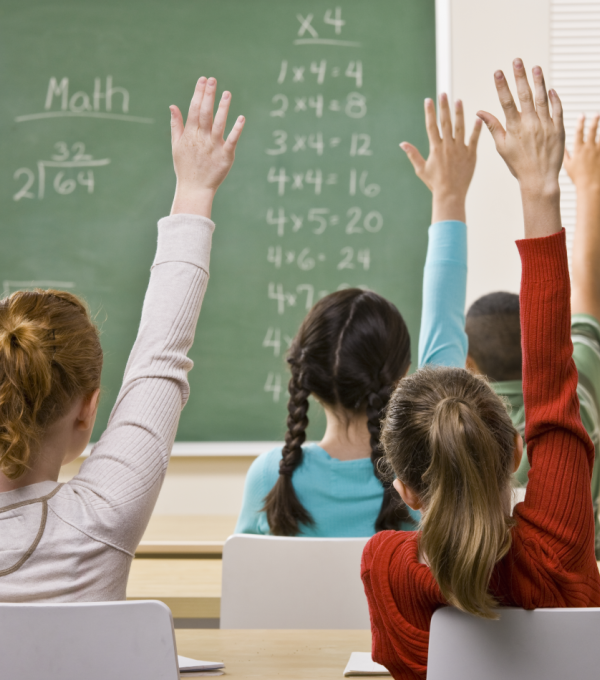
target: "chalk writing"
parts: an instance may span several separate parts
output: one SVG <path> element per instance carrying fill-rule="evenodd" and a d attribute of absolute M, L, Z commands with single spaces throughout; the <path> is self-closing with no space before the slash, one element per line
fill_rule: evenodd
<path fill-rule="evenodd" d="M 94 192 L 95 180 L 92 168 L 104 166 L 110 164 L 110 159 L 95 159 L 90 155 L 85 153 L 85 145 L 81 142 L 76 142 L 69 148 L 66 142 L 57 142 L 54 146 L 57 151 L 49 160 L 37 160 L 37 178 L 38 182 L 37 199 L 43 199 L 46 192 L 46 168 L 56 168 L 60 169 L 54 177 L 52 185 L 56 193 L 63 195 L 71 194 L 79 186 L 84 187 L 90 195 Z M 18 181 L 23 176 L 26 182 L 13 196 L 14 201 L 37 198 L 30 190 L 36 182 L 36 175 L 30 168 L 24 167 L 15 171 L 13 178 Z M 80 170 L 73 177 L 65 177 L 67 169 L 86 168 L 86 171 Z"/>

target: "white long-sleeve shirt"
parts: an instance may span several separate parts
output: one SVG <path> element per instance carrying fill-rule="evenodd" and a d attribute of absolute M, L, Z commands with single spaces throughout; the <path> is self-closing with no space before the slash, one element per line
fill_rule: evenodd
<path fill-rule="evenodd" d="M 131 561 L 151 515 L 165 475 L 181 412 L 189 394 L 187 375 L 193 364 L 187 354 L 192 345 L 200 308 L 207 285 L 213 222 L 200 216 L 178 215 L 162 219 L 158 226 L 158 246 L 144 303 L 139 331 L 125 371 L 124 380 L 106 430 L 74 479 L 60 487 L 56 482 L 42 482 L 0 494 L 0 602 L 96 601 L 124 599 Z M 55 492 L 47 501 L 37 500 Z"/>

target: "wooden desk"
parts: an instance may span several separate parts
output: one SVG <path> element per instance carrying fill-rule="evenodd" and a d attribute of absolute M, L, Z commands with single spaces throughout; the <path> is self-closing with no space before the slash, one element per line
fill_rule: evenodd
<path fill-rule="evenodd" d="M 163 559 L 146 558 L 133 560 L 127 588 L 127 600 L 154 599 L 164 602 L 171 610 L 174 618 L 190 618 L 211 619 L 220 617 L 221 584 L 221 569 L 222 561 L 218 559 Z"/>
<path fill-rule="evenodd" d="M 176 630 L 178 654 L 192 658 L 224 662 L 226 676 L 242 679 L 273 678 L 289 680 L 306 680 L 312 678 L 340 680 L 351 653 L 355 651 L 371 651 L 371 631 L 293 630 L 262 631 L 256 630 Z"/>
<path fill-rule="evenodd" d="M 221 555 L 225 541 L 234 532 L 237 516 L 189 516 L 185 515 L 163 516 L 159 515 L 152 517 L 136 553 L 141 554 L 169 555 L 176 554 L 202 554 Z"/>

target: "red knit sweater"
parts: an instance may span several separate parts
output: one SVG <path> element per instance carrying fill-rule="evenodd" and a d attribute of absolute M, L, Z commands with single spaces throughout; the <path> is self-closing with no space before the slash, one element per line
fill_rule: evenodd
<path fill-rule="evenodd" d="M 525 501 L 515 507 L 514 514 L 517 524 L 513 531 L 511 551 L 496 566 L 489 589 L 502 605 L 526 608 L 600 606 L 600 576 L 594 553 L 594 522 L 590 487 L 594 447 L 581 422 L 577 394 L 577 372 L 573 361 L 570 334 L 570 288 L 564 231 L 556 235 L 516 242 L 522 259 L 521 318 L 523 353 L 523 386 L 526 415 L 526 441 L 531 467 Z M 375 535 L 365 547 L 361 572 L 369 604 L 372 630 L 372 654 L 375 661 L 387 667 L 396 679 L 426 678 L 430 622 L 435 609 L 447 605 L 429 568 L 418 562 L 418 533 L 386 531 Z"/>

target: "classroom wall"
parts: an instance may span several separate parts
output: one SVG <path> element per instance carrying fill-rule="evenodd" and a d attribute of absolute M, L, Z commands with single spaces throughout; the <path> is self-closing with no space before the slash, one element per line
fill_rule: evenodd
<path fill-rule="evenodd" d="M 489 0 L 448 0 L 451 9 L 452 97 L 463 99 L 467 120 L 472 125 L 477 110 L 485 109 L 503 120 L 494 85 L 493 74 L 500 67 L 512 81 L 512 59 L 518 56 L 522 58 L 529 71 L 535 65 L 540 65 L 545 70 L 549 88 L 553 85 L 549 71 L 550 39 L 550 0 L 505 0 L 501 3 L 494 3 Z M 478 165 L 467 202 L 467 218 L 469 229 L 469 271 L 467 291 L 467 306 L 483 294 L 499 290 L 518 292 L 520 281 L 520 264 L 514 240 L 523 236 L 523 225 L 518 185 L 497 153 L 488 130 L 483 128 L 479 145 Z"/>
<path fill-rule="evenodd" d="M 448 28 L 451 56 L 451 63 L 444 80 L 450 79 L 451 96 L 463 99 L 468 122 L 472 125 L 477 109 L 486 109 L 502 119 L 493 80 L 493 72 L 501 67 L 509 76 L 513 57 L 520 56 L 528 68 L 538 64 L 545 68 L 550 86 L 552 82 L 549 72 L 550 0 L 505 0 L 499 5 L 488 0 L 439 0 L 449 10 L 450 24 Z M 496 152 L 489 132 L 484 128 L 480 140 L 478 166 L 468 199 L 467 216 L 469 227 L 469 275 L 467 291 L 467 306 L 483 294 L 497 290 L 519 291 L 520 265 L 514 240 L 522 236 L 523 229 L 520 198 L 517 184 Z M 240 507 L 245 476 L 254 456 L 219 457 L 173 457 L 155 511 L 159 515 L 238 515 Z M 61 482 L 70 479 L 79 468 L 80 460 L 62 469 Z"/>

